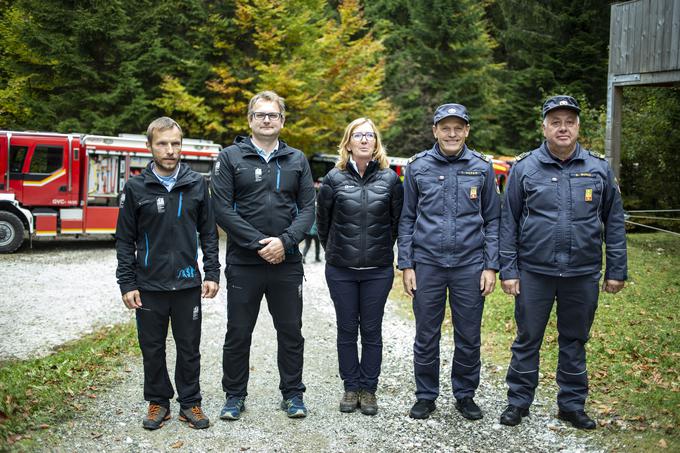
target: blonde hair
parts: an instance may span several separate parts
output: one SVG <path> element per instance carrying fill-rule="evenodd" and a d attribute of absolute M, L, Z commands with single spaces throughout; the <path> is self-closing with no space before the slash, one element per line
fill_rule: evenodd
<path fill-rule="evenodd" d="M 371 126 L 376 136 L 375 144 L 375 148 L 372 155 L 372 159 L 378 163 L 380 169 L 384 169 L 389 167 L 389 163 L 386 151 L 382 144 L 380 133 L 371 119 L 363 117 L 360 117 L 349 123 L 344 132 L 343 137 L 338 147 L 338 153 L 341 159 L 337 162 L 336 167 L 341 170 L 346 170 L 349 159 L 351 154 L 348 149 L 348 145 L 351 140 L 351 136 L 357 127 L 367 123 Z"/>
<path fill-rule="evenodd" d="M 253 111 L 255 105 L 258 101 L 262 100 L 270 102 L 274 102 L 278 104 L 279 111 L 284 119 L 286 114 L 285 102 L 284 98 L 283 98 L 273 91 L 267 90 L 258 93 L 251 98 L 249 102 L 248 109 L 248 117 L 252 116 L 254 112 Z"/>
<path fill-rule="evenodd" d="M 150 145 L 153 144 L 154 133 L 157 131 L 162 131 L 174 128 L 176 128 L 179 130 L 181 139 L 183 136 L 183 132 L 181 127 L 176 121 L 171 118 L 167 117 L 159 117 L 151 122 L 148 127 L 146 132 L 147 140 Z"/>

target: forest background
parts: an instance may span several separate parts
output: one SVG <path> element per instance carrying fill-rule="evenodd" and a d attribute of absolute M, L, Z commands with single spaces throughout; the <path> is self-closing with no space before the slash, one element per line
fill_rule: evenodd
<path fill-rule="evenodd" d="M 471 113 L 470 147 L 495 155 L 514 155 L 537 147 L 541 143 L 540 108 L 547 95 L 570 94 L 581 102 L 581 143 L 597 152 L 604 152 L 604 142 L 610 5 L 609 1 L 429 0 L 225 0 L 101 0 L 79 1 L 51 0 L 0 0 L 0 129 L 110 134 L 143 132 L 150 119 L 169 114 L 184 126 L 185 136 L 211 139 L 226 146 L 236 135 L 248 133 L 246 115 L 248 98 L 262 89 L 273 89 L 286 98 L 288 113 L 282 139 L 308 153 L 335 151 L 346 123 L 360 116 L 369 116 L 379 125 L 390 155 L 408 156 L 432 146 L 431 120 L 434 107 L 447 101 L 465 104 Z M 680 190 L 677 183 L 680 154 L 673 149 L 680 140 L 680 86 L 659 88 L 625 88 L 624 95 L 621 184 L 627 209 L 667 209 L 680 207 Z"/>

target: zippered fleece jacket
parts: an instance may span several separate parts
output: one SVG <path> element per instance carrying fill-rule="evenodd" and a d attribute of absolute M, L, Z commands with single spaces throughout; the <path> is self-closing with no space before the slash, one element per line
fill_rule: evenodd
<path fill-rule="evenodd" d="M 198 266 L 198 247 L 202 250 L 205 279 L 219 283 L 220 265 L 219 260 L 218 239 L 208 186 L 202 175 L 191 170 L 188 165 L 181 162 L 176 184 L 169 193 L 152 172 L 151 162 L 140 175 L 130 178 L 125 185 L 119 204 L 119 212 L 115 237 L 118 265 L 116 274 L 122 295 L 135 289 L 149 291 L 174 291 L 200 286 L 202 281 Z"/>
<path fill-rule="evenodd" d="M 232 145 L 222 150 L 215 164 L 211 180 L 213 205 L 217 224 L 226 231 L 228 240 L 226 258 L 227 264 L 249 265 L 266 263 L 257 252 L 265 246 L 258 242 L 266 237 L 278 237 L 282 242 L 286 251 L 285 262 L 300 262 L 301 258 L 298 245 L 315 220 L 315 191 L 308 161 L 303 153 L 279 140 L 279 147 L 270 157 L 268 162 L 259 154 L 249 137 L 238 136 Z"/>

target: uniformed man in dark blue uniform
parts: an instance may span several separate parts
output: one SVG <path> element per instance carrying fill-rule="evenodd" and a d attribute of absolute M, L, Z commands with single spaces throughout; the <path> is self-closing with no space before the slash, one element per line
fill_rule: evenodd
<path fill-rule="evenodd" d="M 515 297 L 515 318 L 517 326 L 517 336 L 512 346 L 512 357 L 507 376 L 509 404 L 499 419 L 502 424 L 512 426 L 519 424 L 523 416 L 528 415 L 538 381 L 539 351 L 553 304 L 556 299 L 559 355 L 556 377 L 558 387 L 558 417 L 581 429 L 595 429 L 595 422 L 583 411 L 588 389 L 585 346 L 597 307 L 602 264 L 602 241 L 606 243 L 606 270 L 601 290 L 614 294 L 622 289 L 627 276 L 627 257 L 622 200 L 616 179 L 604 156 L 582 148 L 578 142 L 580 108 L 576 100 L 568 96 L 555 96 L 548 99 L 543 106 L 543 132 L 546 140 L 541 147 L 517 157 L 507 184 L 501 222 L 501 277 L 503 291 Z"/>
<path fill-rule="evenodd" d="M 482 412 L 473 399 L 480 375 L 480 331 L 484 297 L 493 291 L 498 268 L 498 234 L 500 211 L 500 202 L 491 159 L 465 146 L 470 129 L 468 111 L 461 104 L 444 104 L 437 108 L 434 115 L 433 133 L 437 141 L 432 148 L 413 157 L 406 170 L 404 182 L 404 201 L 398 236 L 399 268 L 403 270 L 404 290 L 412 297 L 416 326 L 414 349 L 414 367 L 417 401 L 410 411 L 410 417 L 420 419 L 428 418 L 435 409 L 435 401 L 439 394 L 439 345 L 445 309 L 447 288 L 453 317 L 455 349 L 451 371 L 452 386 L 457 408 L 466 419 L 475 420 L 482 418 Z"/>

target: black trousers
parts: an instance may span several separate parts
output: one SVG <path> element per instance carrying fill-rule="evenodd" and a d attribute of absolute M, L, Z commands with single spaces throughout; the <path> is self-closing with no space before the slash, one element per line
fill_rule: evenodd
<path fill-rule="evenodd" d="M 166 341 L 169 323 L 171 323 L 173 337 L 175 341 L 177 354 L 174 378 L 178 396 L 177 400 L 182 408 L 186 409 L 200 404 L 201 398 L 199 379 L 200 375 L 200 346 L 202 314 L 201 305 L 201 286 L 179 291 L 139 291 L 143 307 L 136 310 L 136 319 L 139 344 L 143 355 L 144 375 L 144 400 L 169 408 L 169 400 L 175 395 L 168 373 L 166 361 Z"/>
<path fill-rule="evenodd" d="M 304 260 L 311 246 L 312 241 L 314 241 L 315 249 L 315 257 L 316 261 L 320 261 L 320 243 L 318 235 L 305 235 L 304 240 L 304 246 L 302 254 Z"/>
<path fill-rule="evenodd" d="M 227 279 L 227 328 L 223 349 L 223 372 L 222 387 L 227 396 L 246 396 L 249 376 L 249 360 L 252 335 L 259 313 L 261 300 L 264 295 L 277 333 L 278 351 L 277 355 L 280 380 L 279 388 L 285 400 L 302 393 L 306 390 L 302 381 L 304 342 L 301 331 L 302 325 L 302 290 L 303 270 L 302 263 L 284 263 L 279 264 L 245 265 L 229 264 L 225 272 Z"/>

